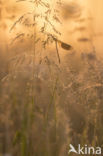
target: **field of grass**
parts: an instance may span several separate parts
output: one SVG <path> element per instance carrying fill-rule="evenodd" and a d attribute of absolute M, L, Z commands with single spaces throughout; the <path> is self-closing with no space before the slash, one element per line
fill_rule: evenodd
<path fill-rule="evenodd" d="M 69 144 L 73 144 L 75 148 L 80 143 L 83 147 L 86 143 L 89 146 L 97 147 L 98 146 L 103 147 L 103 102 L 103 61 L 98 55 L 93 42 L 93 35 L 89 38 L 84 34 L 89 34 L 85 26 L 80 25 L 80 22 L 84 22 L 82 15 L 84 15 L 78 3 L 61 4 L 63 3 L 59 0 L 51 0 L 53 1 L 40 0 L 30 1 L 26 0 L 22 1 L 18 0 L 15 5 L 16 6 L 30 3 L 30 10 L 29 9 L 23 14 L 19 11 L 20 16 L 14 19 L 12 16 L 11 22 L 5 23 L 2 19 L 2 15 L 3 17 L 1 8 L 0 17 L 2 22 L 1 25 L 3 30 L 1 34 L 0 53 L 0 156 L 74 156 L 74 154 L 68 154 L 69 148 Z M 63 26 L 62 18 L 64 19 L 64 23 L 69 17 L 71 27 L 71 21 L 79 22 L 79 27 L 77 27 L 69 34 L 79 33 L 80 36 L 76 35 L 80 48 L 84 48 L 80 51 L 77 49 L 78 45 L 73 42 L 73 37 L 69 44 L 66 35 L 66 39 L 62 38 L 62 24 Z M 6 6 L 1 1 L 0 6 Z M 9 24 L 9 29 L 8 33 L 6 28 Z M 9 38 L 7 34 L 10 34 Z M 64 9 L 64 11 L 60 9 Z M 31 8 L 32 3 L 32 10 Z"/>

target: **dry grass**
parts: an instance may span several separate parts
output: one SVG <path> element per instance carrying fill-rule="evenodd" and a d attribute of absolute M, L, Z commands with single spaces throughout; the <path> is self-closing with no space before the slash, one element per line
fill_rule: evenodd
<path fill-rule="evenodd" d="M 43 0 L 35 1 L 27 1 L 33 4 L 34 7 L 33 12 L 28 12 L 20 16 L 13 25 L 10 31 L 14 33 L 15 36 L 12 41 L 9 48 L 5 49 L 9 52 L 8 59 L 1 51 L 0 64 L 0 152 L 1 156 L 22 156 L 67 156 L 69 143 L 73 144 L 75 147 L 78 144 L 86 144 L 96 146 L 103 146 L 103 140 L 102 135 L 103 127 L 102 123 L 103 115 L 102 92 L 103 94 L 103 64 L 101 60 L 97 58 L 94 46 L 92 40 L 83 36 L 78 40 L 81 42 L 88 42 L 88 44 L 92 44 L 91 52 L 86 53 L 82 52 L 79 57 L 73 47 L 61 40 L 61 34 L 56 27 L 55 21 L 61 25 L 61 21 L 55 7 L 61 4 L 60 0 L 55 2 L 53 6 L 50 3 Z M 68 15 L 73 19 L 78 20 L 82 13 L 79 7 L 76 10 L 76 3 L 74 7 L 70 5 Z M 35 9 L 39 6 L 45 8 L 45 14 L 37 13 Z M 21 28 L 19 33 L 15 34 L 16 28 L 19 24 Z M 66 53 L 62 59 L 60 49 L 64 49 Z M 84 27 L 80 26 L 76 31 L 85 31 Z M 38 19 L 43 21 L 41 25 L 38 24 Z M 16 1 L 20 3 L 26 3 L 26 0 L 22 1 Z M 49 46 L 53 46 L 53 51 L 50 50 Z M 51 32 L 48 31 L 48 26 L 51 27 Z"/>

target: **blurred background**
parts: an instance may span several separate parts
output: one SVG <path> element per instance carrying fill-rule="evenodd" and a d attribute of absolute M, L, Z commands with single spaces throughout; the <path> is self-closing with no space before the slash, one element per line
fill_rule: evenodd
<path fill-rule="evenodd" d="M 60 26 L 60 30 L 62 33 L 62 34 L 61 38 L 66 41 L 75 43 L 74 44 L 74 46 L 78 46 L 78 48 L 84 43 L 79 42 L 78 39 L 79 38 L 83 36 L 83 37 L 92 38 L 95 46 L 99 54 L 102 54 L 102 35 L 103 31 L 102 29 L 103 25 L 102 12 L 102 0 L 96 1 L 98 0 L 83 0 L 85 1 L 79 0 L 75 1 L 71 0 L 67 1 L 65 0 L 61 2 L 63 2 L 63 6 L 61 8 L 62 26 Z M 5 0 L 1 0 L 0 3 L 0 29 L 1 27 L 0 32 L 1 36 L 0 40 L 1 48 L 7 42 L 9 42 L 9 40 L 13 34 L 13 32 L 11 36 L 11 33 L 9 31 L 14 22 L 20 15 L 24 13 L 28 10 L 29 11 L 33 9 L 32 4 L 27 5 L 29 4 L 27 3 L 25 4 L 22 2 L 19 3 L 14 0 L 9 0 L 7 4 L 7 1 Z M 73 9 L 73 10 L 71 13 L 71 9 Z M 83 46 L 84 47 L 85 43 Z"/>
<path fill-rule="evenodd" d="M 39 0 L 42 4 L 43 7 L 36 6 L 34 10 L 34 2 L 27 0 L 22 1 L 10 0 L 0 0 L 0 156 L 67 156 L 70 142 L 76 148 L 78 144 L 92 146 L 98 146 L 103 147 L 103 102 L 103 57 L 102 53 L 103 49 L 102 43 L 103 39 L 103 19 L 102 15 L 103 11 L 103 0 L 62 0 L 64 1 L 56 0 Z M 37 19 L 37 24 L 30 25 L 35 18 Z M 43 19 L 46 10 L 46 14 L 48 18 Z M 46 24 L 47 35 L 44 33 L 45 27 Z M 50 16 L 48 17 L 48 12 L 51 12 Z M 35 17 L 31 14 L 32 10 Z M 24 16 L 26 12 L 28 16 Z M 70 156 L 74 156 L 71 152 Z M 21 17 L 24 21 L 20 20 Z"/>

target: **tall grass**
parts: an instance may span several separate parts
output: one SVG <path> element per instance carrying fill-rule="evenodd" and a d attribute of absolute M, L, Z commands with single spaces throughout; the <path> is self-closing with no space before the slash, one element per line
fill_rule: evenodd
<path fill-rule="evenodd" d="M 69 143 L 73 144 L 75 147 L 79 144 L 83 145 L 86 144 L 96 146 L 103 146 L 102 128 L 103 130 L 102 122 L 103 114 L 102 106 L 103 76 L 102 61 L 97 58 L 94 46 L 92 47 L 91 52 L 81 54 L 77 56 L 72 46 L 62 41 L 61 34 L 56 27 L 57 23 L 61 23 L 58 13 L 57 8 L 61 7 L 62 4 L 60 0 L 47 2 L 43 0 L 33 1 L 20 0 L 16 3 L 32 3 L 33 9 L 32 13 L 28 11 L 19 17 L 13 25 L 10 30 L 11 33 L 17 31 L 17 25 L 21 26 L 20 32 L 17 33 L 11 42 L 11 46 L 15 47 L 13 56 L 8 60 L 10 70 L 6 71 L 7 75 L 0 74 L 0 100 L 0 151 L 2 156 L 6 155 L 25 156 L 68 156 Z M 80 8 L 73 10 L 71 15 L 71 4 L 69 7 L 69 17 L 74 18 L 80 17 L 81 13 Z M 27 44 L 28 49 L 18 51 L 19 45 L 22 49 L 22 43 Z M 60 49 L 63 48 L 66 52 L 64 59 L 61 57 Z M 83 36 L 78 42 L 90 42 Z M 43 7 L 45 14 L 38 12 L 38 7 Z M 49 51 L 49 45 L 55 46 L 54 51 Z M 49 33 L 48 27 L 51 28 Z M 7 63 L 5 59 L 4 64 Z M 3 63 L 0 62 L 3 69 L 2 65 Z"/>

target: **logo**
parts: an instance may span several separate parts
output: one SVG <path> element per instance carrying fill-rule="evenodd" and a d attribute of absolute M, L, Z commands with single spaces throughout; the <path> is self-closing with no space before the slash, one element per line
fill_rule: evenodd
<path fill-rule="evenodd" d="M 93 154 L 100 155 L 102 152 L 101 147 L 95 147 L 97 148 L 91 147 L 89 147 L 86 145 L 83 147 L 82 148 L 80 144 L 79 143 L 77 149 L 75 149 L 75 147 L 71 144 L 69 145 L 70 147 L 68 154 L 73 153 L 79 154 L 82 155 L 86 154 L 90 155 Z"/>

